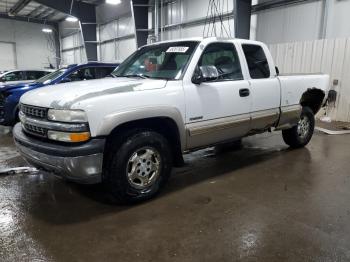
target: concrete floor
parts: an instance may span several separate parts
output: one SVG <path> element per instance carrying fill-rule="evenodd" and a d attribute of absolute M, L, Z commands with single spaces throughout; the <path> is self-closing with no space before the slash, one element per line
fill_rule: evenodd
<path fill-rule="evenodd" d="M 65 182 L 46 174 L 19 174 L 0 177 L 0 261 L 197 261 L 350 261 L 350 141 L 349 136 L 328 136 L 317 133 L 306 149 L 288 150 L 278 133 L 248 138 L 243 150 L 216 154 L 209 149 L 186 156 L 187 166 L 176 170 L 162 194 L 152 201 L 132 206 L 116 206 L 105 204 L 101 186 L 81 186 Z M 0 139 L 0 166 L 20 166 L 25 164 L 14 150 L 10 134 L 1 134 Z"/>

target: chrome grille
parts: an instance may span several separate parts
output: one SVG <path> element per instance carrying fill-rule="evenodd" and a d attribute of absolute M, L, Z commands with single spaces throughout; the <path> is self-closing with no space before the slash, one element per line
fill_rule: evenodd
<path fill-rule="evenodd" d="M 46 137 L 47 131 L 45 128 L 40 127 L 29 124 L 24 124 L 23 127 L 24 127 L 24 131 L 25 131 L 31 134 L 39 136 Z"/>
<path fill-rule="evenodd" d="M 45 108 L 30 106 L 21 104 L 21 112 L 25 115 L 29 117 L 44 119 L 46 118 L 47 114 L 47 109 Z"/>

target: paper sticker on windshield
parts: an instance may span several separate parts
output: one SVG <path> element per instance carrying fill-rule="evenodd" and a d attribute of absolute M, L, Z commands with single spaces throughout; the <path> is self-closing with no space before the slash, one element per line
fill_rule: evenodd
<path fill-rule="evenodd" d="M 189 48 L 190 47 L 180 46 L 176 46 L 172 47 L 169 47 L 166 52 L 169 53 L 185 53 Z"/>

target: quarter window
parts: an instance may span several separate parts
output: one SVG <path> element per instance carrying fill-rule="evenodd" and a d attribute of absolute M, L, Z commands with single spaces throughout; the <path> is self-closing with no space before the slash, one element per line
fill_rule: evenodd
<path fill-rule="evenodd" d="M 270 78 L 270 71 L 268 62 L 265 53 L 260 45 L 251 45 L 245 44 L 243 45 L 242 46 L 243 50 L 249 70 L 250 75 L 252 79 Z"/>
<path fill-rule="evenodd" d="M 242 80 L 243 78 L 242 72 L 238 55 L 235 48 L 233 44 L 229 43 L 215 43 L 207 46 L 200 59 L 198 66 L 208 66 L 208 65 L 216 67 L 219 73 L 219 80 Z"/>

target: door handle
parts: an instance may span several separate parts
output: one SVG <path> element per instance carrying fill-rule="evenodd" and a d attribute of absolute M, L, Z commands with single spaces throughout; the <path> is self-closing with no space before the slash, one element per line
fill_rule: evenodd
<path fill-rule="evenodd" d="M 250 95 L 250 90 L 246 88 L 242 89 L 240 89 L 239 92 L 240 97 L 246 97 Z"/>

